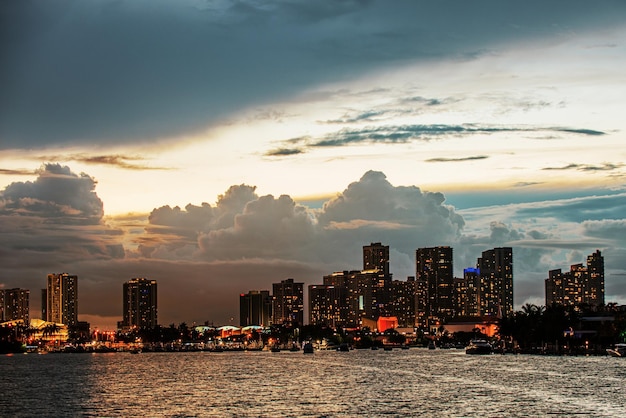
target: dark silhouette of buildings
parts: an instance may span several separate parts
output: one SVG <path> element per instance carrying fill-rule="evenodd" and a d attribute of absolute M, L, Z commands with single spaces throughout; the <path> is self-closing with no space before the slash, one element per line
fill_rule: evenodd
<path fill-rule="evenodd" d="M 420 328 L 429 329 L 435 328 L 444 323 L 455 315 L 454 296 L 453 249 L 448 246 L 439 246 L 441 247 L 421 248 L 416 251 L 416 278 L 417 284 L 416 303 L 420 317 L 415 319 Z"/>
<path fill-rule="evenodd" d="M 545 281 L 545 296 L 546 306 L 559 305 L 567 306 L 571 305 L 576 306 L 585 305 L 597 307 L 604 304 L 605 285 L 604 278 L 604 259 L 599 250 L 587 257 L 587 266 L 580 264 L 570 265 L 570 272 L 563 272 L 559 269 L 549 271 L 548 277 Z"/>
<path fill-rule="evenodd" d="M 272 298 L 268 290 L 257 291 L 253 290 L 245 294 L 240 294 L 240 326 L 244 327 L 254 325 L 266 327 L 270 325 L 272 317 Z"/>
<path fill-rule="evenodd" d="M 273 324 L 282 324 L 292 326 L 303 325 L 304 315 L 304 293 L 303 291 L 304 283 L 294 282 L 294 279 L 290 278 L 273 284 L 273 304 L 272 308 L 273 314 Z"/>
<path fill-rule="evenodd" d="M 157 319 L 157 281 L 144 278 L 133 278 L 123 284 L 123 319 L 119 327 L 126 330 L 134 328 L 141 329 L 152 329 L 158 324 Z"/>

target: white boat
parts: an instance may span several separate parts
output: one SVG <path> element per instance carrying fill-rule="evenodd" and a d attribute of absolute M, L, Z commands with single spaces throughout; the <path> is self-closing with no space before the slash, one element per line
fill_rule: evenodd
<path fill-rule="evenodd" d="M 465 348 L 466 354 L 490 354 L 493 352 L 493 348 L 486 340 L 474 339 L 476 340 L 471 340 L 469 345 Z"/>
<path fill-rule="evenodd" d="M 626 344 L 622 343 L 617 343 L 619 344 L 615 344 L 614 348 L 607 349 L 606 351 L 610 356 L 615 357 L 626 357 Z"/>

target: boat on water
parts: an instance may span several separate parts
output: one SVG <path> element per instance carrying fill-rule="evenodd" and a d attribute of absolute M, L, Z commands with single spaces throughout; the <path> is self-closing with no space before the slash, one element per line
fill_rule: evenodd
<path fill-rule="evenodd" d="M 622 343 L 618 343 L 612 348 L 606 349 L 607 354 L 613 357 L 626 357 L 626 344 Z"/>
<path fill-rule="evenodd" d="M 434 340 L 431 340 L 428 345 L 428 349 L 431 350 L 437 349 L 436 348 L 436 344 Z"/>
<path fill-rule="evenodd" d="M 310 354 L 314 353 L 314 348 L 312 343 L 310 342 L 308 342 L 304 344 L 303 349 L 303 353 L 306 354 Z"/>
<path fill-rule="evenodd" d="M 344 343 L 341 343 L 337 349 L 337 351 L 344 352 L 348 352 L 350 349 L 348 344 Z"/>
<path fill-rule="evenodd" d="M 485 340 L 481 340 L 475 339 L 477 340 L 471 340 L 469 345 L 465 349 L 466 354 L 492 354 L 494 348 Z"/>

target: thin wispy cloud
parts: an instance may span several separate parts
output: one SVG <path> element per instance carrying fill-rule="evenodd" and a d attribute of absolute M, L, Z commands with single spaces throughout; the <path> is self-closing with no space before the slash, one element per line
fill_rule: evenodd
<path fill-rule="evenodd" d="M 283 154 L 270 151 L 269 155 L 278 156 L 286 156 L 301 153 L 307 148 L 340 147 L 358 144 L 404 144 L 415 141 L 428 141 L 448 137 L 471 136 L 481 134 L 520 133 L 540 133 L 544 132 L 563 133 L 590 136 L 606 135 L 601 131 L 586 129 L 580 129 L 556 127 L 524 126 L 505 126 L 468 124 L 458 125 L 432 124 L 430 125 L 392 125 L 358 128 L 351 129 L 347 128 L 336 131 L 317 138 L 309 136 L 289 139 L 283 142 L 287 144 L 302 144 L 296 151 L 292 148 L 284 148 L 291 151 Z M 428 160 L 430 162 L 446 162 L 437 158 Z M 486 156 L 471 157 L 471 159 L 482 159 Z"/>
<path fill-rule="evenodd" d="M 462 162 L 480 160 L 488 159 L 490 157 L 488 156 L 483 155 L 480 155 L 476 156 L 472 156 L 457 158 L 448 158 L 442 157 L 438 158 L 434 158 L 423 160 L 426 162 L 436 162 L 434 163 L 443 162 L 445 163 L 450 162 Z"/>
<path fill-rule="evenodd" d="M 36 172 L 35 170 L 21 169 L 6 169 L 0 168 L 0 175 L 22 175 L 27 176 L 25 175 L 31 176 L 37 173 Z"/>
<path fill-rule="evenodd" d="M 601 165 L 594 165 L 584 164 L 572 163 L 567 165 L 558 167 L 545 167 L 541 170 L 565 171 L 570 170 L 584 171 L 588 172 L 603 171 L 610 171 L 617 170 L 622 168 L 626 165 L 622 163 L 605 163 Z"/>
<path fill-rule="evenodd" d="M 171 170 L 171 168 L 165 167 L 152 166 L 148 164 L 139 164 L 147 159 L 137 156 L 115 154 L 107 155 L 68 154 L 70 155 L 47 155 L 35 157 L 39 160 L 50 161 L 72 161 L 79 162 L 91 165 L 98 165 L 111 166 L 122 169 L 142 171 L 147 170 Z"/>

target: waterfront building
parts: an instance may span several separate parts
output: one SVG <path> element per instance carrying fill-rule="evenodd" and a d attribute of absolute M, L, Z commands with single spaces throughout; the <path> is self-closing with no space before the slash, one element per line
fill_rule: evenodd
<path fill-rule="evenodd" d="M 133 328 L 142 329 L 153 329 L 157 324 L 157 281 L 144 278 L 133 278 L 123 284 L 123 319 L 121 325 L 121 329 L 129 329 Z"/>
<path fill-rule="evenodd" d="M 296 282 L 291 277 L 278 283 L 273 283 L 273 304 L 272 308 L 273 320 L 273 324 L 284 324 L 292 326 L 299 326 L 303 325 L 304 313 L 304 283 Z"/>
<path fill-rule="evenodd" d="M 583 263 L 571 265 L 569 272 L 562 272 L 560 268 L 548 271 L 548 277 L 545 281 L 545 296 L 546 306 L 559 305 L 567 306 L 569 305 L 578 306 L 582 305 L 599 306 L 604 304 L 604 260 L 599 250 L 587 257 L 587 267 L 582 264 Z"/>
<path fill-rule="evenodd" d="M 425 299 L 417 303 L 419 305 L 423 304 L 425 317 L 417 318 L 417 322 L 425 325 L 425 329 L 435 329 L 440 325 L 444 323 L 455 315 L 454 298 L 453 257 L 453 249 L 448 246 L 439 246 L 441 247 L 421 248 L 416 251 L 416 280 L 421 283 L 417 285 L 420 290 L 418 296 Z"/>
<path fill-rule="evenodd" d="M 17 288 L 0 290 L 0 322 L 20 320 L 27 322 L 29 321 L 29 290 Z"/>
<path fill-rule="evenodd" d="M 390 304 L 393 317 L 397 318 L 398 326 L 411 328 L 415 326 L 415 322 L 416 313 L 415 306 L 416 282 L 414 276 L 409 276 L 406 281 L 394 280 L 391 283 L 392 292 L 391 293 Z"/>
<path fill-rule="evenodd" d="M 491 316 L 496 317 L 504 315 L 509 315 L 514 312 L 513 305 L 513 254 L 511 246 L 492 249 L 482 252 L 482 256 L 477 260 L 477 265 L 480 275 L 480 303 L 479 316 Z"/>
<path fill-rule="evenodd" d="M 363 271 L 374 270 L 378 270 L 386 275 L 390 275 L 389 264 L 389 246 L 383 245 L 379 242 L 364 246 L 363 247 Z"/>
<path fill-rule="evenodd" d="M 333 328 L 346 326 L 347 313 L 348 311 L 346 302 L 347 290 L 345 286 L 324 285 L 309 285 L 308 289 L 309 305 L 309 325 L 327 326 Z"/>
<path fill-rule="evenodd" d="M 454 278 L 455 290 L 455 317 L 471 317 L 480 316 L 480 293 L 481 283 L 480 270 L 477 268 L 466 268 L 464 271 L 463 278 Z"/>
<path fill-rule="evenodd" d="M 256 291 L 257 290 L 252 290 L 245 294 L 240 294 L 240 326 L 243 327 L 256 325 L 266 327 L 270 325 L 272 314 L 272 298 L 268 290 Z"/>
<path fill-rule="evenodd" d="M 46 316 L 45 321 L 70 326 L 76 325 L 78 321 L 78 276 L 64 273 L 58 274 L 49 274 L 47 277 L 47 287 L 45 290 Z"/>

